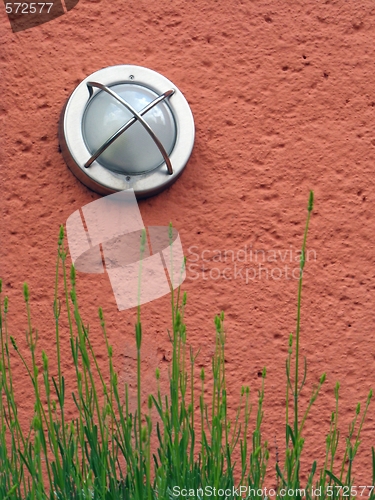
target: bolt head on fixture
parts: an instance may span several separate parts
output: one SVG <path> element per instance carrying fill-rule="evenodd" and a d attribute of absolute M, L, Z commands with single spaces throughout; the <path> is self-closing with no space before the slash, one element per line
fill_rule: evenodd
<path fill-rule="evenodd" d="M 120 65 L 105 68 L 93 73 L 80 83 L 69 98 L 62 112 L 59 127 L 59 138 L 61 151 L 66 163 L 77 178 L 89 188 L 101 194 L 108 194 L 132 188 L 138 198 L 147 197 L 158 193 L 173 183 L 181 174 L 191 154 L 195 136 L 193 116 L 186 100 L 177 87 L 165 77 L 156 72 L 146 68 L 130 65 Z"/>

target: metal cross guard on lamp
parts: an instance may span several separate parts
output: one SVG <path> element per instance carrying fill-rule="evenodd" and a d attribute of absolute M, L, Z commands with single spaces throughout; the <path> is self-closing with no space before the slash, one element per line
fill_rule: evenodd
<path fill-rule="evenodd" d="M 144 108 L 138 113 L 133 107 L 112 90 L 106 86 L 96 82 L 88 82 L 87 84 L 91 98 L 93 94 L 93 87 L 96 87 L 108 93 L 129 110 L 134 116 L 122 127 L 105 142 L 91 157 L 85 164 L 86 169 L 123 133 L 138 120 L 151 136 L 159 149 L 167 166 L 169 174 L 173 174 L 172 166 L 168 155 L 164 147 L 146 121 L 141 116 L 145 114 L 160 102 L 174 94 L 174 90 L 169 90 L 157 98 Z"/>

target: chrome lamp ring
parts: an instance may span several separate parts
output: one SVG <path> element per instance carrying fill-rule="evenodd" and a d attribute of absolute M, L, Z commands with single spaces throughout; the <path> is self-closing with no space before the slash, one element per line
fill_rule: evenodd
<path fill-rule="evenodd" d="M 98 193 L 105 195 L 124 190 L 133 189 L 138 198 L 144 198 L 158 193 L 169 186 L 181 175 L 192 152 L 195 134 L 194 122 L 191 110 L 184 96 L 174 84 L 162 75 L 147 68 L 131 65 L 119 65 L 102 69 L 90 75 L 79 84 L 69 98 L 61 114 L 59 125 L 59 139 L 62 155 L 69 168 L 78 179 L 89 188 Z M 119 130 L 116 137 L 108 138 L 108 143 L 115 141 L 120 134 L 126 134 L 126 129 L 139 120 L 144 127 L 148 127 L 142 117 L 146 118 L 148 110 L 162 101 L 166 102 L 173 116 L 176 128 L 176 136 L 174 145 L 168 159 L 161 153 L 161 165 L 151 170 L 141 174 L 115 172 L 103 166 L 88 148 L 83 135 L 82 122 L 88 103 L 96 95 L 92 86 L 92 82 L 98 82 L 99 92 L 103 91 L 104 87 L 110 88 L 116 85 L 127 84 L 142 86 L 158 95 L 156 104 L 150 105 L 142 112 L 134 112 L 132 123 L 124 124 L 124 131 Z M 160 143 L 159 148 L 163 152 L 163 147 Z M 128 108 L 132 109 L 128 104 L 124 103 Z M 150 136 L 154 135 L 151 129 Z"/>

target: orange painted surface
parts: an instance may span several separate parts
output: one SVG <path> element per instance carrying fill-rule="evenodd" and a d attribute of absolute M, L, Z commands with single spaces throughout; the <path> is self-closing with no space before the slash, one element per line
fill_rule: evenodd
<path fill-rule="evenodd" d="M 285 362 L 289 335 L 295 326 L 297 281 L 290 275 L 298 265 L 294 260 L 302 241 L 309 189 L 314 189 L 316 201 L 308 241 L 311 256 L 306 266 L 303 302 L 301 350 L 308 360 L 307 384 L 310 388 L 324 371 L 328 377 L 306 428 L 305 463 L 322 460 L 334 399 L 333 390 L 336 379 L 341 382 L 340 431 L 345 434 L 358 401 L 364 401 L 374 381 L 375 363 L 374 310 L 375 298 L 375 238 L 374 234 L 375 104 L 375 9 L 372 1 L 234 1 L 149 2 L 144 0 L 110 1 L 81 0 L 68 14 L 33 29 L 12 34 L 4 9 L 0 8 L 1 66 L 1 272 L 4 290 L 10 299 L 9 329 L 24 348 L 26 320 L 22 298 L 22 282 L 30 285 L 33 322 L 39 331 L 40 349 L 54 350 L 53 290 L 58 229 L 72 212 L 100 196 L 82 186 L 66 167 L 58 149 L 57 126 L 62 107 L 77 84 L 93 71 L 115 64 L 135 64 L 155 69 L 176 84 L 188 99 L 196 121 L 196 143 L 185 173 L 170 189 L 139 204 L 145 225 L 167 225 L 170 221 L 179 230 L 187 259 L 188 276 L 182 288 L 188 292 L 187 321 L 188 338 L 195 349 L 201 348 L 199 366 L 210 367 L 214 338 L 213 316 L 221 310 L 226 313 L 228 386 L 234 409 L 242 383 L 250 385 L 254 404 L 263 366 L 267 366 L 264 435 L 270 442 L 271 466 L 275 461 L 275 441 L 282 450 L 284 439 Z M 105 353 L 97 317 L 98 306 L 103 306 L 120 379 L 129 381 L 135 396 L 135 371 L 134 310 L 118 312 L 107 276 L 78 274 L 78 291 L 85 320 L 91 324 L 91 335 L 96 351 Z M 169 324 L 170 296 L 143 306 L 144 339 L 143 362 L 145 395 L 155 387 L 154 370 L 160 365 L 165 378 L 170 352 L 166 329 Z M 370 484 L 370 448 L 374 443 L 374 406 L 364 427 L 355 476 Z M 15 360 L 21 416 L 32 417 L 31 389 L 22 366 Z M 64 367 L 71 371 L 66 331 Z M 309 390 L 301 400 L 306 404 Z"/>

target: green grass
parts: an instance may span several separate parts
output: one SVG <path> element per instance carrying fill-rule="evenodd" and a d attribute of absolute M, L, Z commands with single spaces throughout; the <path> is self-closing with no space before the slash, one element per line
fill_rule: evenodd
<path fill-rule="evenodd" d="M 188 344 L 185 322 L 186 294 L 171 292 L 171 327 L 169 333 L 172 349 L 172 358 L 169 370 L 169 392 L 163 395 L 160 385 L 160 370 L 156 370 L 157 393 L 149 395 L 146 408 L 141 405 L 142 383 L 142 325 L 139 307 L 135 332 L 135 343 L 137 350 L 137 408 L 133 414 L 130 410 L 128 385 L 121 386 L 113 364 L 113 352 L 108 340 L 104 315 L 100 308 L 98 315 L 108 362 L 107 368 L 102 371 L 90 340 L 89 329 L 81 318 L 76 289 L 76 274 L 73 267 L 68 272 L 63 228 L 59 234 L 54 305 L 56 354 L 38 353 L 38 335 L 32 323 L 28 286 L 24 285 L 24 297 L 27 314 L 27 353 L 21 352 L 16 340 L 7 330 L 8 299 L 1 296 L 0 313 L 1 352 L 0 369 L 0 499 L 123 500 L 141 500 L 183 498 L 240 498 L 236 493 L 221 497 L 220 490 L 236 490 L 241 485 L 251 489 L 250 495 L 243 493 L 241 498 L 264 499 L 264 488 L 272 486 L 277 480 L 276 498 L 355 498 L 353 463 L 359 447 L 361 433 L 372 396 L 371 390 L 362 410 L 359 403 L 344 442 L 345 454 L 341 462 L 337 457 L 340 434 L 338 425 L 339 383 L 332 390 L 336 402 L 326 437 L 326 449 L 314 460 L 304 453 L 304 432 L 310 412 L 326 378 L 324 373 L 312 389 L 307 407 L 301 409 L 300 394 L 305 390 L 307 363 L 300 367 L 300 336 L 302 285 L 309 221 L 314 206 L 311 192 L 302 247 L 297 296 L 297 321 L 295 333 L 290 335 L 288 355 L 286 361 L 285 455 L 277 460 L 270 453 L 261 431 L 264 410 L 266 369 L 263 370 L 255 414 L 251 419 L 250 390 L 248 386 L 239 388 L 237 409 L 228 410 L 224 355 L 226 340 L 223 312 L 215 318 L 214 340 L 215 346 L 211 370 L 197 370 L 196 361 L 198 356 Z M 14 377 L 12 370 L 16 355 L 20 360 L 34 397 L 34 413 L 28 427 L 21 424 L 14 392 Z M 70 338 L 71 365 L 74 369 L 75 379 L 67 381 L 62 368 L 60 337 L 63 333 Z M 375 453 L 372 447 L 373 464 L 368 473 L 368 481 L 375 482 Z M 367 489 L 356 494 L 375 500 L 375 493 Z M 302 480 L 301 466 L 312 465 L 306 480 Z M 182 489 L 194 490 L 194 495 L 177 496 Z M 49 355 L 57 366 L 52 376 L 49 366 Z M 61 300 L 58 293 L 61 279 L 64 292 Z M 61 330 L 61 323 L 68 324 L 68 332 Z M 269 397 L 267 411 L 273 411 Z M 141 247 L 141 255 L 146 241 L 143 237 Z M 74 417 L 67 411 L 74 406 Z M 322 495 L 313 495 L 319 488 Z M 67 318 L 62 321 L 63 311 Z"/>

